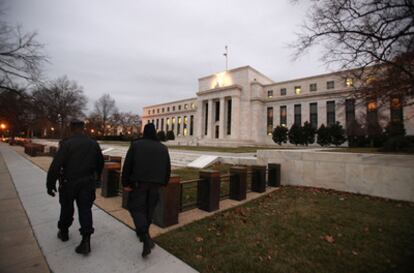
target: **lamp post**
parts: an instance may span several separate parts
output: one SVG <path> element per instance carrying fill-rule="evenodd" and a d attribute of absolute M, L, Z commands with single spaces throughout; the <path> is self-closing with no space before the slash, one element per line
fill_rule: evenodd
<path fill-rule="evenodd" d="M 2 137 L 1 137 L 3 141 L 4 137 L 4 132 L 7 127 L 6 124 L 2 123 L 0 124 L 0 128 L 2 132 Z"/>

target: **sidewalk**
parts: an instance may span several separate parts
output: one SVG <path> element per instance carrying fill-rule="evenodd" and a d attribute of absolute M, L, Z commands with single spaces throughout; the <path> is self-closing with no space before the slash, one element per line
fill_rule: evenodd
<path fill-rule="evenodd" d="M 57 229 L 56 224 L 59 212 L 59 206 L 57 197 L 53 198 L 48 196 L 45 191 L 45 185 L 46 173 L 38 167 L 19 155 L 6 144 L 0 143 L 0 152 L 7 166 L 36 238 L 52 272 L 61 273 L 71 273 L 80 272 L 85 273 L 102 272 L 152 272 L 156 273 L 167 272 L 196 272 L 196 271 L 158 246 L 153 251 L 147 259 L 142 259 L 140 255 L 142 247 L 132 230 L 95 206 L 93 208 L 95 232 L 92 238 L 92 253 L 85 257 L 75 253 L 74 248 L 79 243 L 81 238 L 78 231 L 79 225 L 76 217 L 70 232 L 70 240 L 64 243 L 56 238 Z M 5 235 L 3 228 L 0 228 L 0 235 L 2 239 Z M 9 256 L 19 256 L 21 252 L 16 251 Z M 5 249 L 0 249 L 0 253 L 4 253 Z M 39 272 L 49 272 L 47 271 L 35 271 Z M 3 218 L 1 227 L 3 227 Z"/>

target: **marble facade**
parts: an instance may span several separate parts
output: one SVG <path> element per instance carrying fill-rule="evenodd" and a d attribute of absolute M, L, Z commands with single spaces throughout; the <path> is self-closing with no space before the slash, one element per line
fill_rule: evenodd
<path fill-rule="evenodd" d="M 192 145 L 214 145 L 219 146 L 258 145 L 273 144 L 268 128 L 273 128 L 280 124 L 290 128 L 295 121 L 302 123 L 311 120 L 311 106 L 316 127 L 333 121 L 338 121 L 346 128 L 346 101 L 352 93 L 353 87 L 349 79 L 344 77 L 344 72 L 333 73 L 280 82 L 275 82 L 250 66 L 245 66 L 222 72 L 198 79 L 199 87 L 195 97 L 183 100 L 153 105 L 144 107 L 143 124 L 153 122 L 158 130 L 168 131 L 172 130 L 180 143 Z M 407 133 L 414 136 L 414 105 L 402 107 L 402 116 Z M 390 120 L 390 106 L 379 107 L 380 102 L 376 102 L 378 121 L 384 127 Z M 356 100 L 354 104 L 354 116 L 359 120 L 365 120 L 367 115 L 367 106 L 364 102 Z"/>

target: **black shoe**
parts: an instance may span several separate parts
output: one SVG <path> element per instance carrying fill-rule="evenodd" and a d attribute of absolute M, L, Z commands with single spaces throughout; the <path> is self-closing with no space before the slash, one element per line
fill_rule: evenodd
<path fill-rule="evenodd" d="M 68 231 L 61 230 L 60 229 L 57 235 L 57 236 L 61 241 L 65 242 L 69 240 L 69 236 Z"/>
<path fill-rule="evenodd" d="M 83 254 L 85 255 L 91 252 L 90 239 L 90 235 L 84 235 L 80 244 L 76 247 L 75 251 L 79 254 Z"/>
<path fill-rule="evenodd" d="M 151 249 L 155 247 L 155 245 L 151 238 L 150 238 L 149 234 L 145 234 L 142 236 L 143 242 L 143 246 L 142 257 L 144 258 L 150 254 L 151 253 Z"/>

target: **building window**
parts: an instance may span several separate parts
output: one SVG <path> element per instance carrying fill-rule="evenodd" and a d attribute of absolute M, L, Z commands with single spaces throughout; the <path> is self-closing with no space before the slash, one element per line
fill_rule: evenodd
<path fill-rule="evenodd" d="M 329 126 L 335 124 L 336 120 L 335 111 L 335 101 L 328 101 L 327 104 L 327 125 Z"/>
<path fill-rule="evenodd" d="M 231 99 L 227 101 L 227 135 L 231 135 L 231 124 L 232 114 L 231 116 L 232 112 L 232 101 Z"/>
<path fill-rule="evenodd" d="M 164 128 L 164 120 L 162 117 L 161 122 L 161 128 L 160 128 L 163 132 Z"/>
<path fill-rule="evenodd" d="M 285 96 L 287 93 L 287 92 L 286 88 L 281 88 L 280 90 L 280 94 L 281 96 Z"/>
<path fill-rule="evenodd" d="M 208 103 L 205 103 L 205 115 L 204 122 L 205 120 L 204 129 L 204 134 L 207 135 L 208 133 Z"/>
<path fill-rule="evenodd" d="M 316 129 L 318 125 L 318 114 L 317 103 L 310 103 L 310 123 L 312 127 L 312 128 Z"/>
<path fill-rule="evenodd" d="M 194 135 L 193 134 L 194 119 L 194 117 L 192 114 L 190 117 L 190 136 Z"/>
<path fill-rule="evenodd" d="M 377 104 L 376 100 L 372 100 L 367 103 L 367 120 L 368 124 L 373 124 L 377 122 L 378 121 L 377 110 Z"/>
<path fill-rule="evenodd" d="M 155 114 L 155 109 L 154 110 L 153 108 L 152 113 Z"/>
<path fill-rule="evenodd" d="M 352 87 L 353 85 L 353 79 L 351 78 L 346 78 L 345 83 L 346 86 L 348 87 Z"/>
<path fill-rule="evenodd" d="M 170 111 L 170 107 L 167 107 L 167 112 L 169 112 Z"/>
<path fill-rule="evenodd" d="M 151 122 L 153 125 L 155 121 L 154 120 L 153 118 Z"/>
<path fill-rule="evenodd" d="M 193 102 L 191 105 L 192 110 L 193 109 L 195 109 L 195 104 Z"/>
<path fill-rule="evenodd" d="M 273 90 L 268 90 L 267 92 L 267 96 L 268 98 L 272 98 L 273 96 Z"/>
<path fill-rule="evenodd" d="M 215 104 L 215 121 L 219 121 L 220 117 L 220 101 L 216 101 Z"/>
<path fill-rule="evenodd" d="M 346 99 L 345 103 L 346 119 L 346 126 L 350 126 L 348 125 L 355 120 L 355 99 Z"/>
<path fill-rule="evenodd" d="M 273 126 L 273 107 L 268 107 L 267 110 L 267 134 L 270 135 L 272 134 Z"/>
<path fill-rule="evenodd" d="M 184 109 L 188 109 L 188 105 L 186 104 L 184 104 Z"/>
<path fill-rule="evenodd" d="M 165 108 L 162 108 L 162 113 L 164 113 L 165 112 Z"/>
<path fill-rule="evenodd" d="M 390 101 L 390 113 L 391 121 L 394 122 L 402 122 L 403 120 L 403 110 L 401 100 L 399 97 L 392 97 Z"/>
<path fill-rule="evenodd" d="M 296 86 L 294 87 L 295 93 L 296 95 L 300 95 L 301 93 L 301 86 Z"/>
<path fill-rule="evenodd" d="M 150 124 L 150 120 L 147 120 L 147 124 Z"/>
<path fill-rule="evenodd" d="M 280 106 L 280 125 L 283 126 L 287 126 L 287 106 Z"/>
<path fill-rule="evenodd" d="M 181 105 L 179 105 L 178 108 L 178 110 L 181 110 Z"/>
<path fill-rule="evenodd" d="M 160 109 L 157 109 L 157 113 L 161 112 L 160 111 Z"/>
<path fill-rule="evenodd" d="M 219 125 L 216 125 L 215 128 L 215 138 L 218 139 L 219 137 Z"/>
<path fill-rule="evenodd" d="M 294 107 L 294 123 L 299 126 L 301 126 L 301 104 L 295 104 Z"/>
<path fill-rule="evenodd" d="M 312 91 L 317 91 L 317 83 L 311 83 L 309 86 L 309 90 Z"/>
<path fill-rule="evenodd" d="M 156 130 L 160 129 L 159 128 L 159 119 L 156 119 Z"/>
<path fill-rule="evenodd" d="M 180 136 L 181 134 L 181 130 L 180 132 L 181 126 L 181 121 L 182 123 L 181 117 L 178 117 L 177 120 L 177 136 Z"/>
<path fill-rule="evenodd" d="M 175 111 L 175 106 L 173 106 L 172 109 L 172 111 Z"/>
<path fill-rule="evenodd" d="M 166 130 L 168 133 L 170 125 L 170 120 L 168 117 L 166 120 Z"/>
<path fill-rule="evenodd" d="M 335 84 L 334 81 L 327 81 L 326 83 L 327 89 L 334 89 L 335 88 Z"/>
<path fill-rule="evenodd" d="M 188 120 L 187 116 L 184 116 L 183 121 L 184 121 L 183 124 L 183 135 L 186 136 L 188 135 L 188 130 L 187 128 Z"/>

